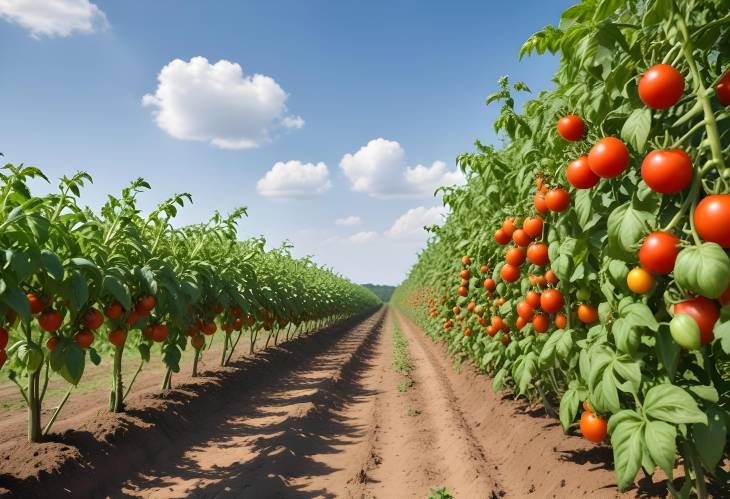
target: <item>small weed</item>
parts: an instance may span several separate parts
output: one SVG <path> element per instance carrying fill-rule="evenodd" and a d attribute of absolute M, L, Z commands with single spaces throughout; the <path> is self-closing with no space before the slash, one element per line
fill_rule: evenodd
<path fill-rule="evenodd" d="M 454 499 L 454 496 L 449 492 L 445 486 L 438 489 L 431 489 L 429 494 L 428 499 Z"/>
<path fill-rule="evenodd" d="M 400 373 L 404 376 L 404 380 L 396 386 L 399 392 L 404 392 L 413 386 L 414 382 L 410 375 L 413 369 L 408 352 L 408 343 L 397 323 L 394 323 L 393 328 L 394 358 L 393 364 L 396 371 Z"/>

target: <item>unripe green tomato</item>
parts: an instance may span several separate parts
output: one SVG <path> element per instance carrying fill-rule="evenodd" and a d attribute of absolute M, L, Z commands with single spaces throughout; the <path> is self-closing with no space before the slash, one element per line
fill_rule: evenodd
<path fill-rule="evenodd" d="M 690 316 L 686 314 L 678 314 L 670 321 L 670 331 L 673 339 L 679 346 L 688 350 L 696 350 L 700 348 L 701 344 L 701 337 L 699 327 L 696 321 Z"/>
<path fill-rule="evenodd" d="M 580 288 L 577 292 L 576 296 L 579 301 L 589 301 L 591 296 L 590 290 L 586 288 Z"/>

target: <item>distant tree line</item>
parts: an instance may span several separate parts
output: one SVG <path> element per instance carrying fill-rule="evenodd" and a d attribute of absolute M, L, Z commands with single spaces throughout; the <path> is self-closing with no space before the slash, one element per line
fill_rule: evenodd
<path fill-rule="evenodd" d="M 384 302 L 388 302 L 390 299 L 395 289 L 395 286 L 383 285 L 372 284 L 368 283 L 369 284 L 363 284 L 364 287 L 370 290 Z"/>

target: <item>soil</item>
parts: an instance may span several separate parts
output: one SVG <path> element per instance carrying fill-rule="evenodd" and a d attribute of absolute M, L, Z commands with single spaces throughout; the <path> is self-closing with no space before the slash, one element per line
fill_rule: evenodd
<path fill-rule="evenodd" d="M 207 367 L 201 378 L 177 377 L 175 388 L 162 393 L 154 391 L 160 378 L 132 397 L 125 415 L 108 414 L 103 408 L 106 394 L 81 394 L 48 443 L 29 445 L 16 435 L 23 434 L 14 414 L 0 425 L 0 493 L 17 497 L 221 497 L 426 498 L 430 490 L 444 486 L 457 498 L 548 497 L 618 498 L 608 446 L 595 446 L 574 435 L 565 436 L 557 421 L 505 394 L 493 394 L 490 380 L 466 364 L 455 370 L 442 345 L 434 343 L 403 315 L 385 307 L 338 325 L 237 360 L 228 368 Z M 412 384 L 404 384 L 405 376 L 394 369 L 393 325 L 397 322 L 408 342 Z M 664 489 L 642 482 L 625 497 L 652 496 Z"/>

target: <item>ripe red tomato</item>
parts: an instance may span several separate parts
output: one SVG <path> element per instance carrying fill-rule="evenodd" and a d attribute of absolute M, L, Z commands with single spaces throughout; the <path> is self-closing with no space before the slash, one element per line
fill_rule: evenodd
<path fill-rule="evenodd" d="M 1 369 L 7 360 L 7 352 L 4 350 L 0 350 L 0 367 Z"/>
<path fill-rule="evenodd" d="M 560 212 L 564 211 L 569 207 L 570 197 L 568 193 L 565 189 L 561 188 L 557 188 L 549 191 L 545 196 L 545 201 L 548 208 L 552 211 L 556 212 Z"/>
<path fill-rule="evenodd" d="M 217 326 L 215 322 L 211 321 L 211 322 L 204 323 L 202 329 L 205 335 L 213 335 L 217 330 Z M 271 325 L 269 323 L 269 329 Z M 266 325 L 265 323 L 265 327 L 266 329 Z"/>
<path fill-rule="evenodd" d="M 543 220 L 541 216 L 537 215 L 535 216 L 526 218 L 523 223 L 523 229 L 526 234 L 532 238 L 537 238 L 542 235 L 543 227 Z"/>
<path fill-rule="evenodd" d="M 725 248 L 730 248 L 730 212 L 730 194 L 717 194 L 707 196 L 700 201 L 697 205 L 694 214 L 694 222 L 697 232 L 703 240 L 716 243 Z"/>
<path fill-rule="evenodd" d="M 548 289 L 541 294 L 540 300 L 541 308 L 545 311 L 552 314 L 558 312 L 562 308 L 564 304 L 564 300 L 562 294 L 559 290 L 555 289 Z"/>
<path fill-rule="evenodd" d="M 74 334 L 74 339 L 79 345 L 84 350 L 88 349 L 94 340 L 94 335 L 92 331 L 88 329 L 83 329 Z"/>
<path fill-rule="evenodd" d="M 512 241 L 519 246 L 524 247 L 530 244 L 531 239 L 529 235 L 522 229 L 518 229 L 513 232 L 512 237 Z"/>
<path fill-rule="evenodd" d="M 152 340 L 156 342 L 160 343 L 165 341 L 168 335 L 168 328 L 166 324 L 158 324 L 153 326 L 152 333 Z"/>
<path fill-rule="evenodd" d="M 505 324 L 503 320 L 500 316 L 499 316 L 494 315 L 491 319 L 491 326 L 497 331 L 501 330 L 504 328 Z"/>
<path fill-rule="evenodd" d="M 549 326 L 549 319 L 547 315 L 542 313 L 536 313 L 533 318 L 532 325 L 534 330 L 539 333 L 543 333 L 547 331 Z"/>
<path fill-rule="evenodd" d="M 118 302 L 114 301 L 105 308 L 105 315 L 109 318 L 113 320 L 117 320 L 121 318 L 124 312 L 122 305 Z"/>
<path fill-rule="evenodd" d="M 498 329 L 491 325 L 486 328 L 487 334 L 491 337 L 495 336 L 498 331 Z"/>
<path fill-rule="evenodd" d="M 495 231 L 494 238 L 497 243 L 501 245 L 506 245 L 510 240 L 511 238 L 503 229 L 499 229 Z"/>
<path fill-rule="evenodd" d="M 534 205 L 538 212 L 543 213 L 548 213 L 549 209 L 545 200 L 545 196 L 541 193 L 536 193 L 534 200 Z"/>
<path fill-rule="evenodd" d="M 678 238 L 672 234 L 667 232 L 658 231 L 650 234 L 644 241 L 639 251 L 639 259 L 642 266 L 649 271 L 659 274 L 667 274 L 673 271 L 676 259 L 680 249 L 678 246 L 679 242 Z"/>
<path fill-rule="evenodd" d="M 530 291 L 525 295 L 525 300 L 530 306 L 534 308 L 538 308 L 540 305 L 540 297 L 541 297 L 540 293 L 534 292 L 535 291 Z"/>
<path fill-rule="evenodd" d="M 507 217 L 503 223 L 502 228 L 502 229 L 507 235 L 511 237 L 516 228 L 515 225 L 514 221 L 514 217 L 508 217 L 508 219 Z"/>
<path fill-rule="evenodd" d="M 62 316 L 60 312 L 50 308 L 46 308 L 41 314 L 38 319 L 38 323 L 43 330 L 47 332 L 54 332 L 58 330 L 61 326 L 62 322 Z"/>
<path fill-rule="evenodd" d="M 558 284 L 559 280 L 557 276 L 552 270 L 548 270 L 545 274 L 544 278 L 547 283 L 554 284 Z"/>
<path fill-rule="evenodd" d="M 520 271 L 518 267 L 509 264 L 505 264 L 501 269 L 500 274 L 503 280 L 507 282 L 514 282 L 518 280 L 520 276 Z"/>
<path fill-rule="evenodd" d="M 196 350 L 200 350 L 204 345 L 205 341 L 203 336 L 198 334 L 192 337 L 190 342 L 192 347 L 196 349 Z"/>
<path fill-rule="evenodd" d="M 516 307 L 516 311 L 519 317 L 524 319 L 526 321 L 531 321 L 534 315 L 534 308 L 525 300 L 521 300 Z"/>
<path fill-rule="evenodd" d="M 557 123 L 557 131 L 565 140 L 572 141 L 578 141 L 582 139 L 585 133 L 585 122 L 578 116 L 570 114 L 572 115 L 567 115 L 559 119 Z"/>
<path fill-rule="evenodd" d="M 37 295 L 31 292 L 32 293 L 27 293 L 27 297 L 30 306 L 30 310 L 32 314 L 37 314 L 41 312 L 46 306 L 46 301 Z"/>
<path fill-rule="evenodd" d="M 580 421 L 580 427 L 582 435 L 588 440 L 594 443 L 600 443 L 607 435 L 607 421 L 594 413 L 590 411 L 584 411 L 581 416 Z"/>
<path fill-rule="evenodd" d="M 464 286 L 460 286 L 458 290 L 458 292 L 459 296 L 466 297 L 468 294 L 468 288 Z"/>
<path fill-rule="evenodd" d="M 4 328 L 0 327 L 0 350 L 4 350 L 7 346 L 9 339 L 9 335 L 8 331 Z"/>
<path fill-rule="evenodd" d="M 156 304 L 156 298 L 151 295 L 147 295 L 140 299 L 139 304 L 141 307 L 148 311 L 150 311 L 155 308 Z"/>
<path fill-rule="evenodd" d="M 525 253 L 523 249 L 519 247 L 513 247 L 507 251 L 505 259 L 508 264 L 515 266 L 520 266 L 524 262 L 525 258 Z"/>
<path fill-rule="evenodd" d="M 520 317 L 517 318 L 515 322 L 516 328 L 519 330 L 523 329 L 526 324 L 527 324 L 528 320 L 520 316 Z"/>
<path fill-rule="evenodd" d="M 486 274 L 489 270 L 489 267 L 486 265 L 482 265 L 480 269 L 480 271 L 482 274 Z"/>
<path fill-rule="evenodd" d="M 548 246 L 544 243 L 533 243 L 528 247 L 527 252 L 527 259 L 533 264 L 539 266 L 543 266 L 549 264 Z"/>
<path fill-rule="evenodd" d="M 730 105 L 730 71 L 725 73 L 717 84 L 715 89 L 717 98 L 720 103 L 724 105 Z"/>
<path fill-rule="evenodd" d="M 465 255 L 465 256 L 462 257 L 462 264 L 466 266 L 471 265 L 472 261 L 470 257 Z"/>
<path fill-rule="evenodd" d="M 555 326 L 559 329 L 564 329 L 567 325 L 567 318 L 565 314 L 560 313 L 558 314 L 557 314 L 554 320 Z"/>
<path fill-rule="evenodd" d="M 468 280 L 470 277 L 470 271 L 466 269 L 465 269 L 461 271 L 459 275 L 464 280 Z"/>
<path fill-rule="evenodd" d="M 605 137 L 597 142 L 590 151 L 588 157 L 588 164 L 593 173 L 603 178 L 613 178 L 621 174 L 629 166 L 629 152 L 625 144 L 617 138 L 613 137 Z"/>
<path fill-rule="evenodd" d="M 598 183 L 600 179 L 590 168 L 588 160 L 588 156 L 582 156 L 571 162 L 566 169 L 566 177 L 571 185 L 578 189 L 590 189 Z"/>
<path fill-rule="evenodd" d="M 496 284 L 494 280 L 490 278 L 486 278 L 484 282 L 484 288 L 488 290 L 489 291 L 494 291 L 496 288 Z"/>
<path fill-rule="evenodd" d="M 598 313 L 596 309 L 592 306 L 588 304 L 582 304 L 578 306 L 577 314 L 580 321 L 586 324 L 590 324 L 596 322 L 598 319 Z"/>
<path fill-rule="evenodd" d="M 57 336 L 55 335 L 51 335 L 47 341 L 46 343 L 46 347 L 47 347 L 49 351 L 54 351 L 57 346 L 59 341 Z"/>
<path fill-rule="evenodd" d="M 638 90 L 639 96 L 643 103 L 653 109 L 666 109 L 676 104 L 682 96 L 684 91 L 684 79 L 680 72 L 670 65 L 666 64 L 657 64 L 644 73 L 640 79 L 638 85 Z"/>
<path fill-rule="evenodd" d="M 700 328 L 701 341 L 702 346 L 709 343 L 714 339 L 713 329 L 715 324 L 719 318 L 719 309 L 714 300 L 699 296 L 676 304 L 675 303 L 673 311 L 675 316 L 681 314 L 686 314 L 693 318 Z"/>
<path fill-rule="evenodd" d="M 671 150 L 655 150 L 650 152 L 645 158 L 642 163 L 641 173 L 644 180 L 651 189 L 659 193 L 668 194 L 680 192 L 690 184 L 693 176 L 693 167 L 691 159 L 687 153 L 680 149 L 673 149 Z"/>
<path fill-rule="evenodd" d="M 103 324 L 104 320 L 102 313 L 98 310 L 94 308 L 89 308 L 85 313 L 83 317 L 83 323 L 90 329 L 94 330 L 99 328 Z"/>
<path fill-rule="evenodd" d="M 464 333 L 463 333 L 465 337 L 471 336 L 472 332 L 472 329 L 470 328 L 466 328 L 468 329 L 465 329 Z"/>
<path fill-rule="evenodd" d="M 505 333 L 501 338 L 500 340 L 502 344 L 503 345 L 505 346 L 509 345 L 509 344 L 511 340 L 509 334 L 507 334 Z"/>
<path fill-rule="evenodd" d="M 112 345 L 116 347 L 121 346 L 126 342 L 127 334 L 126 330 L 120 329 L 116 329 L 109 332 L 108 337 L 109 341 Z"/>

